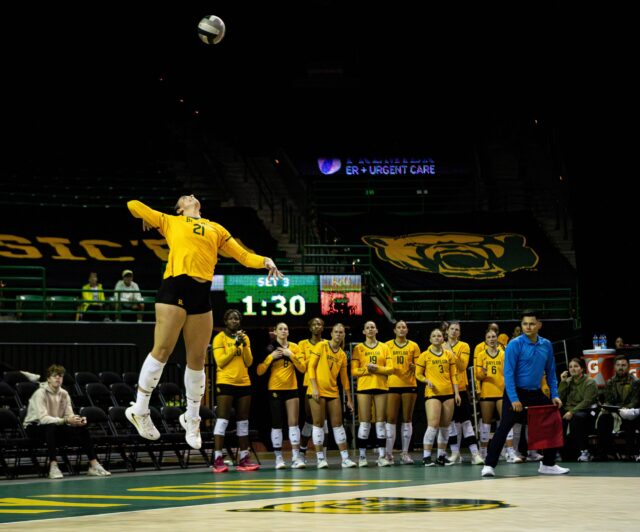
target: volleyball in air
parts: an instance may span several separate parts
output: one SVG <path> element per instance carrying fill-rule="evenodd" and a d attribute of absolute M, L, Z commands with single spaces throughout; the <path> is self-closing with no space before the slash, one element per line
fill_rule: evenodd
<path fill-rule="evenodd" d="M 214 15 L 203 17 L 198 25 L 198 34 L 200 39 L 207 44 L 217 44 L 224 38 L 225 32 L 225 25 L 221 18 Z"/>

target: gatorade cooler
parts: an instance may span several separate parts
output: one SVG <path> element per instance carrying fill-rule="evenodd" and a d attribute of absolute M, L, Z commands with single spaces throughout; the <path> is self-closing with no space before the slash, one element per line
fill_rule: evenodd
<path fill-rule="evenodd" d="M 614 373 L 614 362 L 616 354 L 616 349 L 591 349 L 582 351 L 589 377 L 595 380 L 598 388 L 604 388 L 606 381 L 613 377 Z"/>

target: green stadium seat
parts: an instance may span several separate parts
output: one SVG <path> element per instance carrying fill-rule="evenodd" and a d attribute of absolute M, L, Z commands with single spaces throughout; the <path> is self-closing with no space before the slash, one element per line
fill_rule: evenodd
<path fill-rule="evenodd" d="M 39 295 L 18 295 L 16 298 L 16 315 L 19 320 L 42 320 L 46 319 L 45 305 L 45 301 L 43 297 Z"/>
<path fill-rule="evenodd" d="M 61 295 L 57 296 L 50 296 L 46 298 L 46 304 L 48 311 L 48 318 L 54 320 L 75 321 L 78 307 L 78 299 L 74 296 L 70 296 Z"/>

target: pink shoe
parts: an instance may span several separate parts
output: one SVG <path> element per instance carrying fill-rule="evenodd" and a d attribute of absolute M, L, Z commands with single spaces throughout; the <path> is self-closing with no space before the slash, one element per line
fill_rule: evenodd
<path fill-rule="evenodd" d="M 228 467 L 225 463 L 224 465 L 224 460 L 222 456 L 220 456 L 215 459 L 214 464 L 212 468 L 212 473 L 223 473 L 228 471 Z"/>
<path fill-rule="evenodd" d="M 255 463 L 251 462 L 249 456 L 244 457 L 246 458 L 241 459 L 239 463 L 236 467 L 236 471 L 255 471 L 260 469 L 260 465 Z"/>

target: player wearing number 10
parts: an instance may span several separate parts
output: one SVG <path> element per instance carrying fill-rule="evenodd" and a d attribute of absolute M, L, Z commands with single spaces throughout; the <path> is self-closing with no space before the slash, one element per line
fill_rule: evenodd
<path fill-rule="evenodd" d="M 153 349 L 144 362 L 140 372 L 136 403 L 126 410 L 126 416 L 144 439 L 159 440 L 160 434 L 149 417 L 149 402 L 153 389 L 157 386 L 164 368 L 182 332 L 186 349 L 187 365 L 184 376 L 187 404 L 187 410 L 179 419 L 186 432 L 186 441 L 191 447 L 199 449 L 201 445 L 199 409 L 205 386 L 204 361 L 213 330 L 213 322 L 210 298 L 210 287 L 219 250 L 223 250 L 243 265 L 252 268 L 265 268 L 269 271 L 268 278 L 281 278 L 282 276 L 270 258 L 253 254 L 241 247 L 224 227 L 200 216 L 200 203 L 194 195 L 180 197 L 175 207 L 177 215 L 168 215 L 152 209 L 139 201 L 129 201 L 127 205 L 133 216 L 142 219 L 143 230 L 156 229 L 165 237 L 170 250 L 162 284 L 156 298 L 156 320 Z"/>

